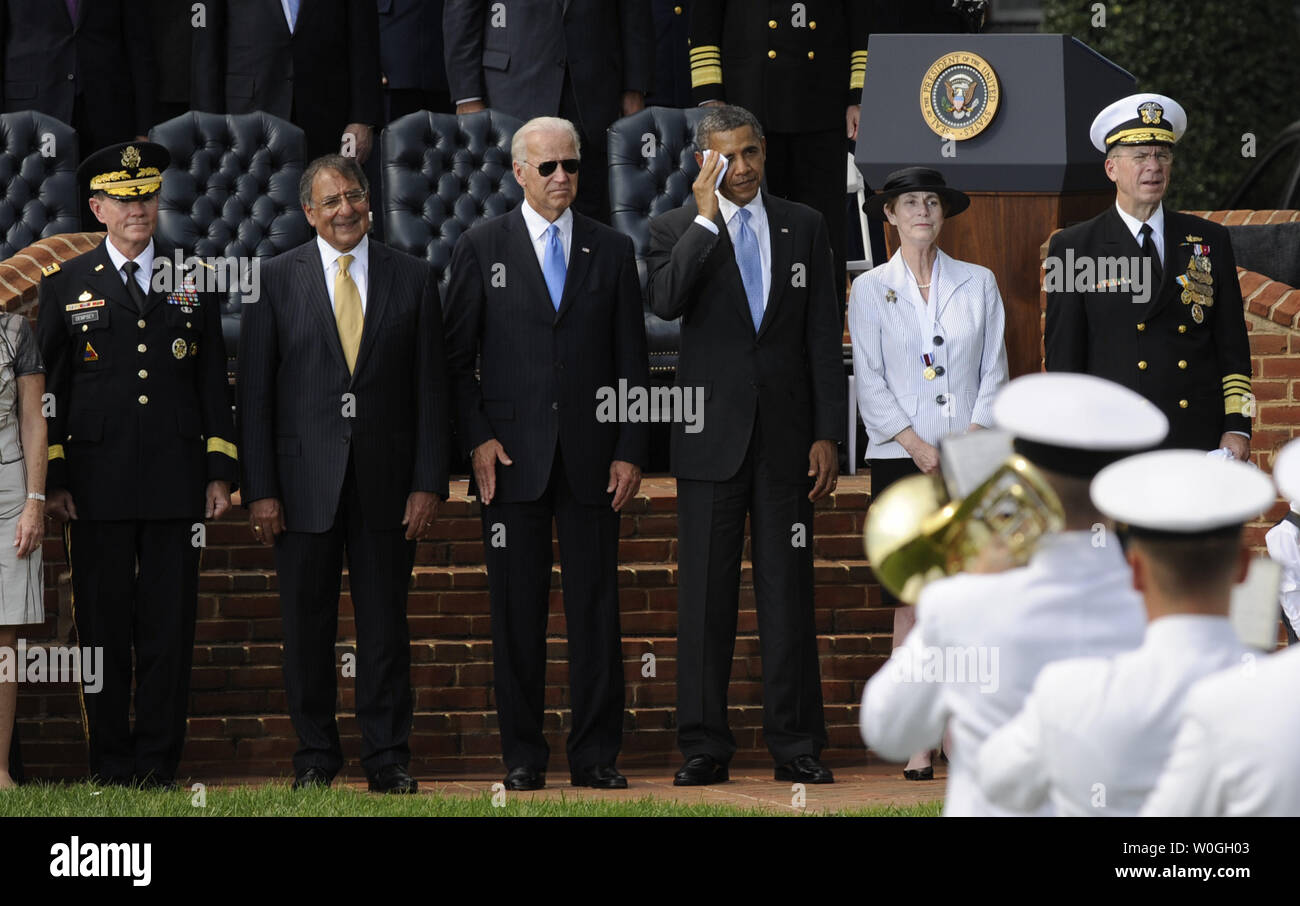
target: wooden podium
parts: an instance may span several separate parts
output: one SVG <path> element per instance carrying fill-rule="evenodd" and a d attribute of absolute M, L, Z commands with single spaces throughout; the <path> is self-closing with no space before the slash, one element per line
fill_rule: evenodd
<path fill-rule="evenodd" d="M 1114 188 L 1103 171 L 1103 155 L 1092 146 L 1088 134 L 1091 121 L 1104 106 L 1134 91 L 1134 77 L 1068 35 L 873 35 L 870 40 L 856 161 L 869 187 L 878 188 L 893 170 L 918 164 L 940 170 L 948 184 L 971 195 L 970 209 L 945 222 L 938 243 L 950 256 L 988 267 L 995 273 L 1006 309 L 1006 346 L 1011 377 L 1041 370 L 1040 247 L 1053 230 L 1092 217 L 1114 201 Z M 891 256 L 897 247 L 896 233 L 886 224 L 886 242 Z M 952 116 L 968 104 L 965 117 Z"/>

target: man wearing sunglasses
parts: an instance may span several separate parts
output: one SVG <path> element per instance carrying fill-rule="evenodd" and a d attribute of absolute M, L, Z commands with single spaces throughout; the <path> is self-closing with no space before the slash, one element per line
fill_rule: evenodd
<path fill-rule="evenodd" d="M 245 471 L 243 492 L 255 538 L 274 547 L 285 636 L 284 672 L 289 712 L 299 738 L 294 787 L 328 786 L 344 762 L 334 710 L 339 667 L 335 652 L 341 573 L 345 549 L 357 636 L 356 711 L 361 733 L 361 762 L 373 792 L 414 793 L 418 786 L 407 770 L 412 712 L 406 596 L 418 538 L 428 537 L 438 503 L 448 495 L 448 403 L 440 306 L 435 273 L 426 262 L 367 239 L 369 200 L 367 180 L 355 158 L 329 154 L 310 163 L 300 182 L 300 201 L 317 237 L 272 259 L 262 268 L 261 297 L 244 304 L 240 339 L 238 388 Z"/>
<path fill-rule="evenodd" d="M 544 787 L 550 749 L 543 733 L 547 618 L 552 566 L 552 520 L 558 535 L 567 630 L 572 722 L 567 748 L 571 784 L 608 790 L 628 785 L 615 766 L 623 727 L 624 688 L 617 580 L 619 512 L 637 493 L 648 447 L 647 424 L 602 417 L 598 402 L 603 388 L 649 388 L 648 363 L 639 286 L 631 239 L 571 209 L 582 174 L 578 133 L 567 120 L 546 117 L 529 120 L 513 137 L 514 173 L 526 196 L 518 209 L 476 225 L 458 240 L 452 255 L 445 321 L 458 439 L 472 460 L 471 489 L 480 499 L 491 604 L 495 693 L 509 790 L 529 790 Z"/>
<path fill-rule="evenodd" d="M 1249 459 L 1252 412 L 1250 353 L 1235 262 L 1227 229 L 1207 220 L 1162 208 L 1174 161 L 1174 145 L 1186 129 L 1186 113 L 1176 101 L 1160 94 L 1142 93 L 1117 100 L 1098 114 L 1091 125 L 1092 144 L 1105 154 L 1104 169 L 1116 188 L 1116 203 L 1095 218 L 1060 231 L 1052 238 L 1046 267 L 1045 369 L 1084 372 L 1111 379 L 1144 395 L 1162 409 L 1171 424 L 1165 448 L 1227 449 L 1236 460 Z"/>

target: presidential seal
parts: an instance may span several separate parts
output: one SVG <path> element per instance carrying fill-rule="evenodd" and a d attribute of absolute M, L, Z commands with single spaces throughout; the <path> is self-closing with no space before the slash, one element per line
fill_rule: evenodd
<path fill-rule="evenodd" d="M 926 71 L 920 90 L 920 104 L 923 117 L 931 130 L 945 139 L 965 140 L 975 137 L 988 126 L 997 111 L 1000 94 L 999 83 L 991 66 L 981 57 L 973 53 L 959 51 L 942 56 Z"/>

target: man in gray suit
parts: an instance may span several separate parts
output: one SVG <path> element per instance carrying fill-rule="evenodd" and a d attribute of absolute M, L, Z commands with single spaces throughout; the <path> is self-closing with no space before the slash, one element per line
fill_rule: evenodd
<path fill-rule="evenodd" d="M 615 119 L 641 111 L 653 77 L 653 25 L 649 4 L 642 0 L 514 0 L 505 4 L 481 0 L 447 0 L 443 17 L 447 78 L 459 114 L 491 108 L 526 121 L 539 116 L 558 116 L 573 122 L 579 133 L 585 175 L 574 206 L 581 213 L 606 223 L 609 219 L 606 130 Z"/>
<path fill-rule="evenodd" d="M 355 159 L 330 154 L 309 164 L 300 184 L 300 201 L 318 237 L 271 260 L 262 268 L 261 299 L 245 306 L 241 327 L 238 383 L 244 466 L 243 497 L 249 505 L 253 531 L 265 545 L 274 543 L 285 634 L 285 677 L 288 707 L 301 744 L 294 757 L 296 787 L 328 785 L 343 763 L 334 709 L 338 669 L 334 652 L 343 553 L 346 547 L 357 634 L 357 713 L 362 734 L 361 763 L 375 792 L 416 792 L 416 784 L 407 771 L 412 710 L 406 601 L 416 542 L 434 520 L 438 499 L 448 496 L 447 428 L 449 415 L 440 304 L 434 271 L 426 262 L 367 240 L 368 184 Z"/>

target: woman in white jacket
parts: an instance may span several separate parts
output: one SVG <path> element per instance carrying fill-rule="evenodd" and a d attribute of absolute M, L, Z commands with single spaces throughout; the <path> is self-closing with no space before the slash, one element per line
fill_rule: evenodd
<path fill-rule="evenodd" d="M 937 473 L 939 462 L 937 446 L 940 438 L 992 424 L 992 399 L 1008 378 L 1002 300 L 991 270 L 947 256 L 936 244 L 944 221 L 968 208 L 969 197 L 947 186 L 938 170 L 911 166 L 890 174 L 882 190 L 868 199 L 863 208 L 870 217 L 886 218 L 898 231 L 900 245 L 889 261 L 858 277 L 852 285 L 848 313 L 853 352 L 856 396 L 868 437 L 865 458 L 871 470 L 873 497 L 897 480 L 914 473 Z M 895 604 L 894 644 L 899 646 L 915 621 L 914 608 L 902 605 L 882 587 L 883 602 Z M 927 750 L 912 756 L 903 773 L 908 780 L 932 780 L 931 752 Z"/>

